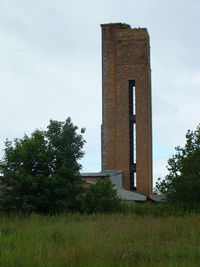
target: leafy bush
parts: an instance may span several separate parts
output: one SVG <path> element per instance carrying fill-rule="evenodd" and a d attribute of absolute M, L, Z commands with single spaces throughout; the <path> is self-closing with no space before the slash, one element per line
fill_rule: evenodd
<path fill-rule="evenodd" d="M 90 190 L 86 192 L 85 197 L 85 212 L 90 213 L 105 213 L 124 212 L 126 209 L 127 204 L 123 203 L 122 199 L 118 197 L 117 193 L 117 189 L 114 188 L 114 186 L 108 177 L 100 181 L 99 179 L 96 183 L 97 184 L 91 185 L 91 186 Z"/>
<path fill-rule="evenodd" d="M 79 196 L 82 191 L 82 180 L 79 174 L 81 166 L 77 161 L 84 155 L 82 148 L 85 142 L 81 134 L 77 134 L 78 127 L 73 125 L 69 117 L 65 122 L 53 121 L 51 119 L 47 131 L 35 130 L 29 138 L 26 134 L 22 139 L 16 139 L 12 142 L 7 140 L 5 143 L 5 154 L 3 159 L 0 163 L 0 171 L 3 175 L 0 183 L 2 187 L 0 203 L 2 209 L 7 212 L 18 211 L 16 212 L 57 213 L 66 210 L 76 210 L 79 205 Z M 83 133 L 84 129 L 80 131 Z"/>

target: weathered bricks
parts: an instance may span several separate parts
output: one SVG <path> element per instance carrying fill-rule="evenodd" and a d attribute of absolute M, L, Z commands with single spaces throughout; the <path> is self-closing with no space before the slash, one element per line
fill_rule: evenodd
<path fill-rule="evenodd" d="M 143 193 L 149 195 L 152 190 L 152 127 L 151 104 L 151 81 L 150 58 L 149 36 L 146 28 L 132 29 L 123 29 L 122 23 L 116 23 L 101 25 L 102 29 L 102 81 L 103 91 L 102 138 L 102 170 L 123 170 L 123 186 L 127 189 L 131 189 L 130 160 L 130 154 L 129 101 L 129 80 L 135 80 L 136 112 L 136 158 L 137 192 Z"/>

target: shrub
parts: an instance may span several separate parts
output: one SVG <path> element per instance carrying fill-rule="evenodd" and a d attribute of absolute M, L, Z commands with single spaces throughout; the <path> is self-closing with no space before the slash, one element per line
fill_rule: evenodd
<path fill-rule="evenodd" d="M 125 212 L 126 208 L 126 204 L 124 203 L 123 203 L 122 199 L 118 197 L 117 193 L 117 189 L 114 188 L 114 186 L 110 180 L 108 176 L 106 179 L 100 180 L 97 181 L 96 184 L 92 185 L 91 186 L 90 190 L 85 194 L 85 212 L 90 213 L 108 213 L 121 212 Z"/>
<path fill-rule="evenodd" d="M 29 138 L 26 134 L 22 139 L 16 139 L 12 142 L 7 140 L 5 144 L 5 154 L 3 159 L 0 163 L 0 171 L 3 175 L 0 183 L 2 187 L 0 203 L 3 210 L 7 212 L 15 211 L 19 212 L 54 213 L 58 213 L 67 210 L 76 210 L 79 205 L 79 196 L 82 191 L 82 180 L 79 174 L 81 166 L 78 161 L 84 155 L 82 148 L 85 142 L 81 134 L 77 134 L 78 127 L 73 125 L 69 117 L 65 122 L 53 121 L 51 119 L 47 131 L 35 130 Z"/>

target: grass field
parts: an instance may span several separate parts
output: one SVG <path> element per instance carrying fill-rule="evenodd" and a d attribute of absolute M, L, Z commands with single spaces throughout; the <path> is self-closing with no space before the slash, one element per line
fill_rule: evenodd
<path fill-rule="evenodd" d="M 200 266 L 200 215 L 193 215 L 185 217 L 158 217 L 115 214 L 116 215 L 85 215 L 73 214 L 75 215 L 51 216 L 44 216 L 34 215 L 24 218 L 15 216 L 11 217 L 1 216 L 0 221 L 0 266 L 4 267 L 8 266 L 18 267 L 27 266 L 50 266 L 54 267 L 59 266 L 147 266 Z"/>

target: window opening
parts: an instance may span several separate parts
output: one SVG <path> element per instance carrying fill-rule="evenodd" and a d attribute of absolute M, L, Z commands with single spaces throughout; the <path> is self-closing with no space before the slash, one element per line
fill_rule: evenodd
<path fill-rule="evenodd" d="M 131 189 L 136 189 L 136 95 L 135 93 L 136 89 L 135 84 L 135 80 L 129 80 L 129 130 L 130 148 L 130 169 L 131 185 Z"/>

